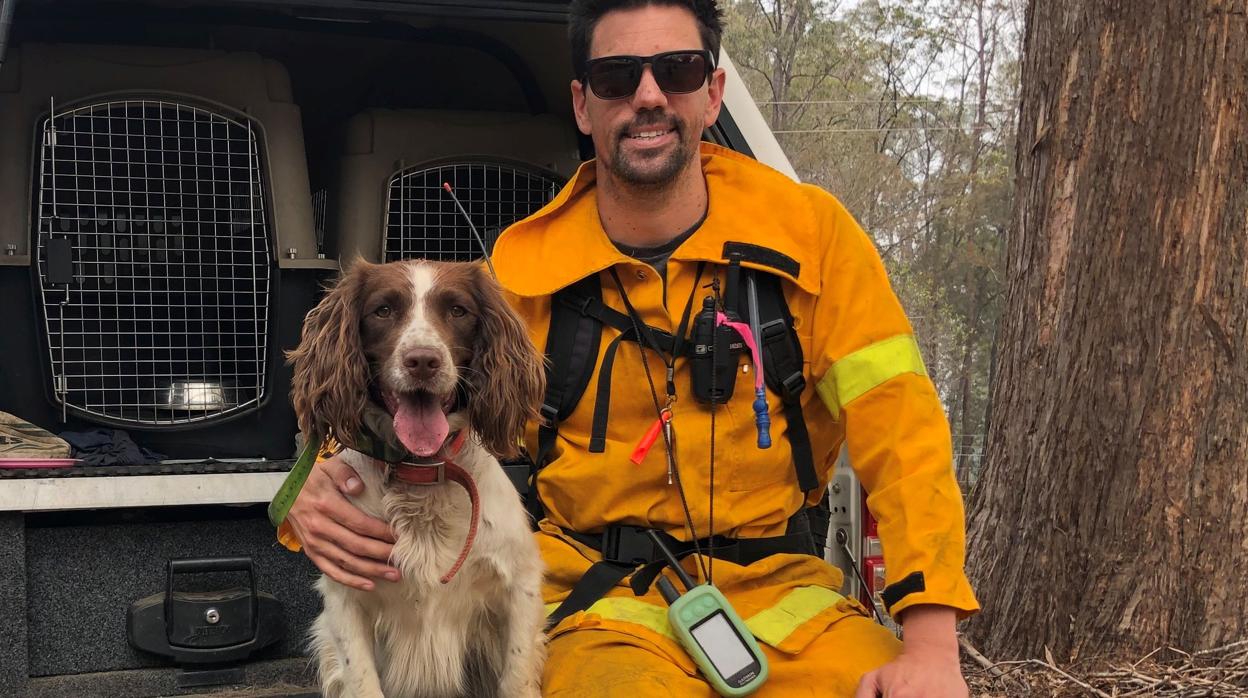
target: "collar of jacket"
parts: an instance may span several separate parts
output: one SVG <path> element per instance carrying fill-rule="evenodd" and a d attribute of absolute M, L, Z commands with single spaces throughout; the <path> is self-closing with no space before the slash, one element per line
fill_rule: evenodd
<path fill-rule="evenodd" d="M 731 241 L 761 244 L 798 262 L 798 274 L 792 275 L 746 261 L 742 264 L 785 277 L 813 295 L 820 290 L 817 221 L 811 199 L 800 184 L 751 158 L 722 147 L 703 142 L 699 153 L 709 193 L 709 214 L 700 228 L 672 254 L 671 260 L 724 263 L 723 244 Z M 572 179 L 549 204 L 530 217 L 508 228 L 497 241 L 492 258 L 501 284 L 516 295 L 531 297 L 549 295 L 592 274 L 618 264 L 634 261 L 614 247 L 600 224 L 595 197 L 595 160 L 584 162 Z"/>

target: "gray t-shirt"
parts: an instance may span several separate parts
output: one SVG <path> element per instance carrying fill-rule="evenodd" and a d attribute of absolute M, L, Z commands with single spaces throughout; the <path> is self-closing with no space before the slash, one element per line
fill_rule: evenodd
<path fill-rule="evenodd" d="M 662 278 L 666 281 L 666 264 L 671 254 L 700 228 L 706 217 L 705 213 L 694 225 L 671 240 L 661 245 L 649 247 L 635 247 L 612 241 L 619 251 L 627 255 L 650 265 L 656 269 Z"/>

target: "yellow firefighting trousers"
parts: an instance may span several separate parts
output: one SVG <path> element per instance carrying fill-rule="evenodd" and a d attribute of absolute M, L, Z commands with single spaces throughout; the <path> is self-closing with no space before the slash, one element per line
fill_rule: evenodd
<path fill-rule="evenodd" d="M 798 696 L 852 696 L 861 675 L 890 661 L 901 651 L 901 642 L 888 630 L 875 623 L 862 605 L 835 592 L 843 584 L 840 570 L 813 556 L 778 554 L 744 566 L 716 559 L 712 572 L 715 585 L 723 592 L 758 641 L 769 663 L 769 678 L 757 695 L 763 698 Z M 552 629 L 543 687 L 544 696 L 563 698 L 618 698 L 711 697 L 715 694 L 679 643 L 667 620 L 667 606 L 655 588 L 640 598 L 622 583 L 586 610 L 572 614 Z M 548 612 L 559 606 L 571 585 L 599 555 L 562 534 L 548 522 L 543 522 L 537 537 L 549 569 L 544 591 Z M 693 555 L 682 562 L 690 576 L 700 580 L 700 571 Z"/>
<path fill-rule="evenodd" d="M 671 649 L 626 633 L 603 628 L 588 627 L 561 633 L 550 642 L 544 676 L 543 695 L 552 698 L 711 698 L 717 694 L 696 674 L 687 656 L 672 656 Z M 855 613 L 843 617 L 828 626 L 797 654 L 790 654 L 763 644 L 762 648 L 769 664 L 770 675 L 763 687 L 753 695 L 760 698 L 831 697 L 852 696 L 862 674 L 885 664 L 899 653 L 902 645 L 891 633 L 865 616 Z"/>

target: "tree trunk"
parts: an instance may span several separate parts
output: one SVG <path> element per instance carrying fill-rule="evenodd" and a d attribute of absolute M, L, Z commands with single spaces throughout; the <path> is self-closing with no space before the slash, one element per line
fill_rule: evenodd
<path fill-rule="evenodd" d="M 1019 194 L 1007 258 L 1008 294 L 1002 323 L 986 471 L 972 500 L 969 569 L 985 611 L 970 626 L 975 642 L 994 657 L 1041 656 L 1047 644 L 1057 657 L 1141 654 L 1166 645 L 1196 649 L 1248 637 L 1248 364 L 1248 33 L 1246 0 L 1033 0 L 1028 12 L 1017 167 Z"/>

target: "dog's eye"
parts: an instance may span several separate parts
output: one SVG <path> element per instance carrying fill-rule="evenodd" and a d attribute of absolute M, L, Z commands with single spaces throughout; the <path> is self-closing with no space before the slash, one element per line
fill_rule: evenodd
<path fill-rule="evenodd" d="M 388 305 L 382 305 L 375 310 L 373 314 L 380 318 L 387 318 L 391 316 L 392 312 L 392 308 Z"/>
<path fill-rule="evenodd" d="M 449 309 L 449 314 L 453 317 L 459 318 L 463 317 L 467 314 L 467 310 L 463 306 L 457 305 L 452 305 Z"/>

